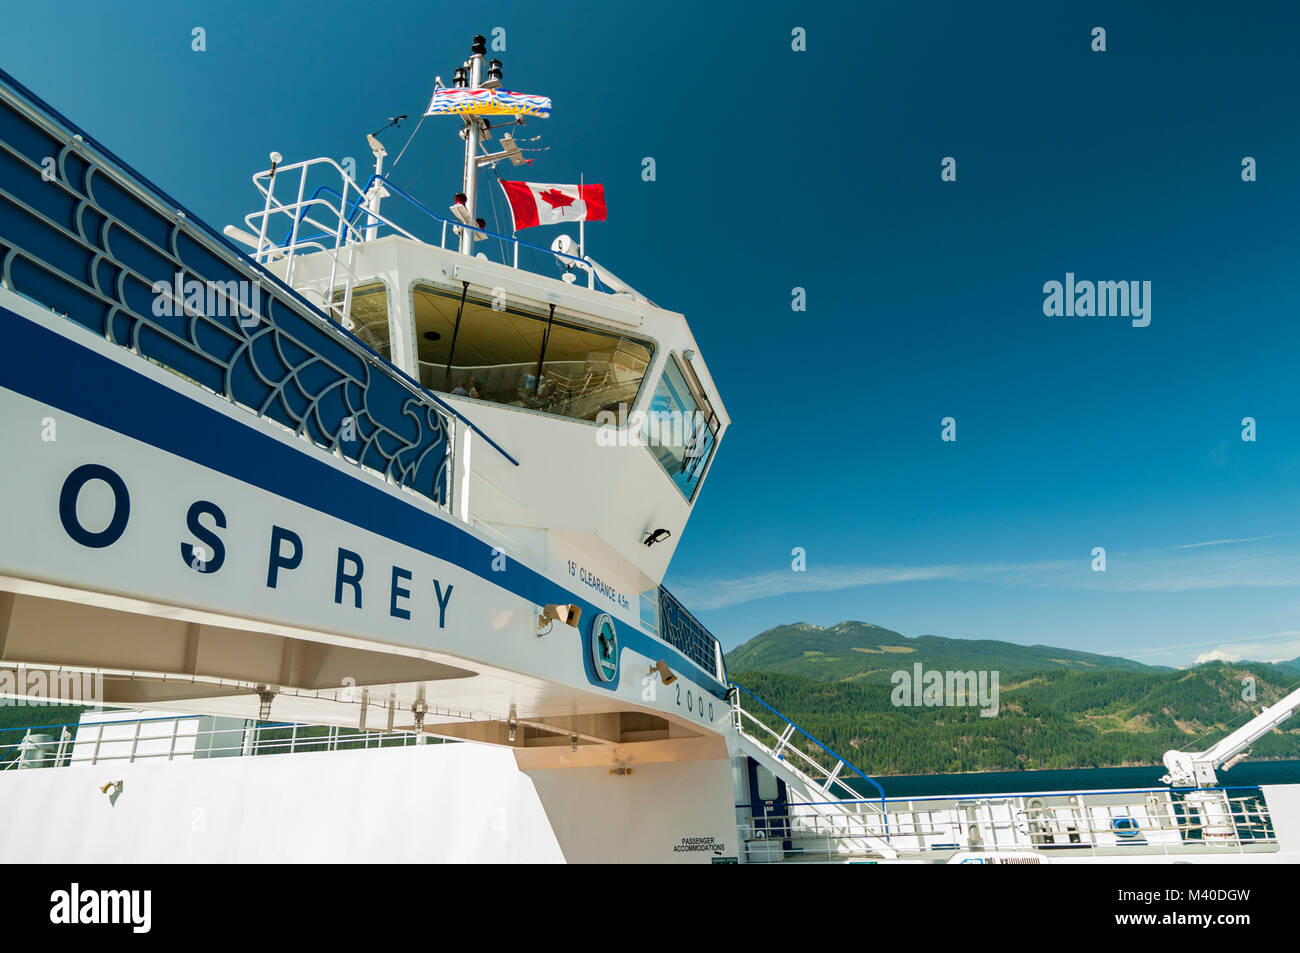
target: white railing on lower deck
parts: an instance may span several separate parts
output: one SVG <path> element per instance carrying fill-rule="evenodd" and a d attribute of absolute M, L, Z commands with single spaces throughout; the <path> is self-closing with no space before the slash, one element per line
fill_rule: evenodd
<path fill-rule="evenodd" d="M 0 731 L 0 771 L 157 760 L 200 759 L 406 746 L 425 743 L 439 743 L 443 740 L 408 732 L 363 731 L 330 726 L 317 726 L 182 714 L 35 726 Z M 212 727 L 199 727 L 206 718 Z M 21 731 L 20 740 L 10 740 Z"/>
<path fill-rule="evenodd" d="M 901 857 L 942 860 L 961 851 L 979 854 L 1034 853 L 1050 862 L 1053 856 L 1112 856 L 1130 854 L 1244 853 L 1277 851 L 1278 842 L 1263 794 L 1257 788 L 1186 791 L 1150 790 L 886 799 L 884 810 L 890 831 L 889 843 Z M 839 810 L 856 810 L 860 802 L 827 801 L 823 804 L 791 803 L 783 814 L 754 813 L 750 805 L 736 805 L 741 845 L 749 861 L 851 859 L 852 855 L 872 856 L 859 846 L 861 835 L 844 829 L 835 819 Z"/>

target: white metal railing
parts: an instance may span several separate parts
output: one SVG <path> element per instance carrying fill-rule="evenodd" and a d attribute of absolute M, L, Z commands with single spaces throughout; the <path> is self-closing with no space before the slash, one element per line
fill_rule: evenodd
<path fill-rule="evenodd" d="M 20 741 L 0 744 L 0 770 L 43 768 L 163 759 L 168 760 L 217 758 L 407 746 L 424 743 L 440 743 L 444 740 L 405 731 L 360 730 L 293 723 L 261 723 L 244 719 L 210 719 L 212 727 L 200 728 L 205 716 L 186 714 L 12 729 L 1 734 L 24 733 Z M 59 740 L 39 740 L 55 729 L 61 729 Z"/>
<path fill-rule="evenodd" d="M 876 786 L 875 782 L 829 748 L 781 714 L 738 685 L 731 683 L 735 689 L 732 706 L 734 727 L 776 759 L 785 763 L 788 769 L 803 777 L 810 789 L 820 791 L 827 796 L 855 802 L 866 800 L 863 795 L 849 784 L 843 774 L 846 766 L 850 773 Z M 764 709 L 772 719 L 778 721 L 779 731 L 742 705 L 742 695 L 747 696 Z M 797 741 L 807 742 L 822 752 L 833 764 L 830 768 L 807 753 Z"/>
<path fill-rule="evenodd" d="M 301 292 L 304 287 L 294 282 L 296 259 L 304 253 L 324 251 L 332 255 L 324 306 L 344 318 L 349 312 L 351 292 L 358 279 L 354 269 L 356 246 L 377 236 L 382 229 L 416 242 L 434 244 L 399 225 L 377 207 L 379 199 L 399 197 L 439 228 L 437 246 L 446 250 L 449 233 L 457 241 L 461 229 L 511 245 L 514 254 L 502 263 L 519 270 L 520 247 L 535 250 L 567 266 L 587 272 L 587 288 L 605 290 L 596 264 L 587 258 L 547 249 L 522 240 L 444 218 L 381 175 L 372 175 L 363 189 L 333 158 L 319 157 L 258 172 L 251 179 L 265 200 L 263 210 L 246 215 L 245 224 L 258 236 L 253 258 L 264 265 L 274 262 L 285 267 L 285 282 Z M 298 173 L 294 201 L 287 202 L 275 194 L 277 180 Z M 307 194 L 308 178 L 314 172 L 337 173 L 339 188 L 323 184 Z M 333 298 L 340 272 L 345 275 L 343 300 L 335 305 Z M 283 226 L 286 236 L 278 241 L 271 232 Z M 304 225 L 314 230 L 304 236 Z"/>
<path fill-rule="evenodd" d="M 1105 856 L 1140 853 L 1157 854 L 1272 852 L 1278 849 L 1277 838 L 1262 793 L 1255 789 L 1235 795 L 1232 788 L 1189 791 L 1152 790 L 1058 794 L 888 799 L 885 811 L 890 831 L 889 844 L 903 857 L 940 859 L 957 852 L 1054 854 Z M 861 831 L 846 831 L 828 808 L 843 808 L 841 801 L 824 804 L 791 803 L 783 813 L 754 813 L 750 805 L 736 806 L 742 848 L 754 862 L 782 859 L 822 859 L 874 853 L 863 849 Z"/>
<path fill-rule="evenodd" d="M 349 317 L 352 292 L 358 279 L 354 268 L 356 247 L 367 235 L 352 219 L 364 208 L 367 225 L 382 223 L 407 238 L 418 240 L 413 235 L 369 207 L 368 196 L 336 161 L 325 156 L 259 172 L 253 176 L 253 182 L 264 197 L 264 209 L 245 216 L 245 222 L 259 237 L 252 257 L 264 266 L 274 262 L 284 267 L 284 281 L 301 293 L 305 288 L 293 280 L 298 255 L 313 252 L 328 252 L 332 258 L 328 283 L 321 294 L 322 307 L 334 312 L 344 326 L 351 330 Z M 339 190 L 318 189 L 310 196 L 305 196 L 309 175 L 316 169 L 331 169 L 338 174 Z M 295 202 L 285 203 L 275 195 L 276 178 L 298 172 Z M 345 276 L 343 299 L 336 304 L 334 299 L 341 269 Z M 282 224 L 288 229 L 287 239 L 278 241 L 268 233 Z M 301 233 L 304 224 L 317 231 L 305 236 Z M 348 211 L 355 193 L 355 212 Z M 334 204 L 327 195 L 338 198 Z"/>
<path fill-rule="evenodd" d="M 895 858 L 897 853 L 891 842 L 891 824 L 884 807 L 884 794 L 879 784 L 838 755 L 831 749 L 742 687 L 733 682 L 733 725 L 736 731 L 798 782 L 796 787 L 787 784 L 787 794 L 799 808 L 810 810 L 825 833 L 834 843 L 833 853 Z M 761 821 L 751 816 L 748 832 L 751 840 L 769 840 L 764 849 L 771 851 L 770 832 L 764 834 L 762 824 L 773 823 L 772 815 L 764 814 Z M 849 784 L 844 774 L 846 768 L 849 774 L 873 785 L 880 794 L 880 800 L 869 800 Z M 765 710 L 768 720 L 776 722 L 776 728 L 743 706 L 742 694 Z M 830 767 L 804 750 L 805 743 L 821 753 Z M 745 818 L 738 818 L 738 825 L 744 842 L 747 827 Z"/>

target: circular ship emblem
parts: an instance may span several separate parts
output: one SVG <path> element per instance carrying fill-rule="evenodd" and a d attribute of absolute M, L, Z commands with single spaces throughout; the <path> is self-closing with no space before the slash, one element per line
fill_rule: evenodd
<path fill-rule="evenodd" d="M 614 622 L 609 614 L 601 613 L 594 618 L 591 630 L 591 649 L 594 666 L 597 674 L 603 682 L 612 682 L 618 674 L 618 637 Z"/>

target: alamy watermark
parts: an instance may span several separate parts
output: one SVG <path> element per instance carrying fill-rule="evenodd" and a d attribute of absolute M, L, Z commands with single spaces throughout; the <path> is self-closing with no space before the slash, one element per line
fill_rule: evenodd
<path fill-rule="evenodd" d="M 79 883 L 73 882 L 67 890 L 55 890 L 50 897 L 51 906 L 49 917 L 51 923 L 57 925 L 121 925 L 130 926 L 134 934 L 149 933 L 152 925 L 152 891 L 148 889 L 135 889 L 103 890 L 83 889 Z"/>
<path fill-rule="evenodd" d="M 914 663 L 913 671 L 900 670 L 893 673 L 891 680 L 895 687 L 891 693 L 891 703 L 896 707 L 979 707 L 981 717 L 997 716 L 999 709 L 999 671 L 954 671 L 924 670 L 922 663 Z"/>
<path fill-rule="evenodd" d="M 1106 281 L 1076 280 L 1073 272 L 1066 272 L 1065 281 L 1050 280 L 1043 284 L 1044 301 L 1042 308 L 1045 316 L 1090 317 L 1115 317 L 1130 318 L 1133 327 L 1147 327 L 1151 321 L 1152 282 L 1148 280 L 1140 281 Z"/>
<path fill-rule="evenodd" d="M 211 317 L 239 317 L 241 326 L 248 328 L 256 326 L 260 322 L 262 288 L 257 282 L 245 280 L 207 281 L 185 277 L 183 272 L 177 272 L 171 281 L 155 281 L 151 287 L 154 297 L 152 312 L 155 317 L 169 317 L 199 314 Z"/>
<path fill-rule="evenodd" d="M 602 409 L 597 415 L 597 445 L 604 447 L 625 446 L 642 447 L 682 447 L 687 460 L 697 459 L 704 451 L 707 422 L 703 412 L 686 413 L 679 411 L 629 411 L 626 403 L 619 403 L 617 412 Z"/>
<path fill-rule="evenodd" d="M 0 670 L 0 706 L 9 707 L 64 705 L 83 705 L 99 709 L 104 699 L 103 673 L 37 669 L 19 666 L 14 670 Z"/>

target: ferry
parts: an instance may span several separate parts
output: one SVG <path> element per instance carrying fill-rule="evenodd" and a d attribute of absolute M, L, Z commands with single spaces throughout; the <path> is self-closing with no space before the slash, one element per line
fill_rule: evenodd
<path fill-rule="evenodd" d="M 75 724 L 33 722 L 0 739 L 0 861 L 220 863 L 228 862 L 933 863 L 1259 862 L 1300 860 L 1300 786 L 1225 787 L 1214 771 L 1300 704 L 1294 695 L 1206 753 L 1171 752 L 1169 784 L 1161 789 L 893 799 L 869 775 L 729 678 L 720 643 L 662 583 L 732 421 L 685 315 L 657 304 L 589 255 L 582 228 L 544 245 L 489 231 L 478 213 L 484 176 L 531 165 L 518 124 L 543 125 L 550 99 L 505 89 L 503 67 L 477 35 L 450 85 L 438 84 L 425 119 L 464 140 L 464 174 L 441 202 L 411 194 L 384 173 L 388 145 L 370 133 L 374 168 L 362 181 L 334 159 L 270 156 L 242 222 L 213 228 L 10 75 L 0 77 L 0 695 L 94 701 Z M 593 210 L 597 199 L 584 186 L 546 186 L 555 201 Z"/>

